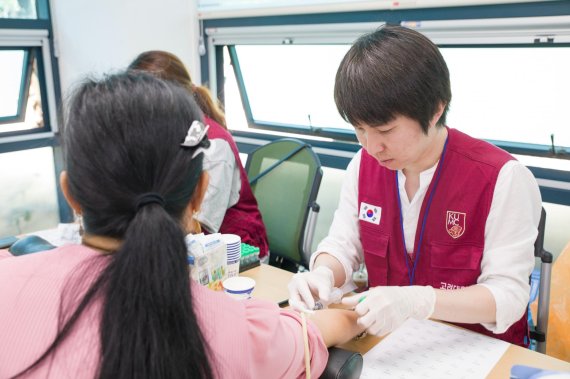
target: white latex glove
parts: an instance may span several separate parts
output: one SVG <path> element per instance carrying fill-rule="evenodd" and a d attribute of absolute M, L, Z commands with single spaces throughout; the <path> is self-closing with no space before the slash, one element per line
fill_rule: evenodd
<path fill-rule="evenodd" d="M 312 271 L 295 274 L 288 285 L 289 293 L 289 305 L 294 309 L 298 311 L 307 310 L 313 310 L 315 306 L 315 300 L 319 300 L 325 306 L 334 301 L 339 303 L 342 293 L 338 288 L 333 290 L 334 284 L 334 275 L 331 269 L 325 266 L 319 266 Z"/>
<path fill-rule="evenodd" d="M 406 287 L 392 286 L 381 286 L 353 296 L 342 299 L 343 304 L 353 307 L 359 316 L 357 323 L 365 328 L 368 333 L 373 335 L 382 336 L 389 333 L 398 327 L 409 318 L 420 319 L 427 319 L 432 315 L 434 310 L 436 297 L 434 289 L 430 286 L 410 286 Z"/>

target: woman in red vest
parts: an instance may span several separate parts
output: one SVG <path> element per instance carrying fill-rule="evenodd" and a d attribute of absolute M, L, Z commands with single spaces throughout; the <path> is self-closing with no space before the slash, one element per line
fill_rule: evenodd
<path fill-rule="evenodd" d="M 224 113 L 212 99 L 210 92 L 206 87 L 194 85 L 186 68 L 180 59 L 173 54 L 163 51 L 148 51 L 142 53 L 129 65 L 129 69 L 148 72 L 160 78 L 177 83 L 191 92 L 204 114 L 205 123 L 209 125 L 208 136 L 211 142 L 211 147 L 205 152 L 204 169 L 208 172 L 210 179 L 206 195 L 199 212 L 195 215 L 195 219 L 207 233 L 214 233 L 235 234 L 240 236 L 242 242 L 260 248 L 259 258 L 264 258 L 268 253 L 268 245 L 265 227 L 245 171 L 241 162 L 237 146 L 227 129 Z"/>
<path fill-rule="evenodd" d="M 358 39 L 345 56 L 337 72 L 334 92 L 336 105 L 342 117 L 353 125 L 362 148 L 349 164 L 338 207 L 329 234 L 319 245 L 310 262 L 310 272 L 295 275 L 290 284 L 291 304 L 297 308 L 313 307 L 316 299 L 330 303 L 335 286 L 346 292 L 355 289 L 352 275 L 362 262 L 367 266 L 370 289 L 363 294 L 347 298 L 342 302 L 355 307 L 361 325 L 370 333 L 384 336 L 409 318 L 422 319 L 431 318 L 459 324 L 466 328 L 520 345 L 526 345 L 527 327 L 526 311 L 529 298 L 529 276 L 534 266 L 534 246 L 541 209 L 541 199 L 537 183 L 530 171 L 505 151 L 444 125 L 451 98 L 449 74 L 445 61 L 435 44 L 418 32 L 400 26 L 385 26 Z"/>

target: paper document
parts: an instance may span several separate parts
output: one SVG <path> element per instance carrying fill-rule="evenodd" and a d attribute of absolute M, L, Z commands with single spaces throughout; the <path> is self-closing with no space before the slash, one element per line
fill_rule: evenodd
<path fill-rule="evenodd" d="M 409 319 L 400 327 L 385 338 L 377 345 L 364 355 L 364 363 L 361 379 L 391 378 L 396 379 L 430 378 L 439 379 L 485 378 L 501 357 L 509 346 L 506 342 L 452 326 L 428 320 L 420 320 Z"/>
<path fill-rule="evenodd" d="M 39 231 L 34 232 L 30 234 L 36 235 L 44 239 L 56 247 L 61 246 L 68 244 L 81 244 L 80 228 L 78 223 L 60 223 L 57 228 L 50 229 Z"/>

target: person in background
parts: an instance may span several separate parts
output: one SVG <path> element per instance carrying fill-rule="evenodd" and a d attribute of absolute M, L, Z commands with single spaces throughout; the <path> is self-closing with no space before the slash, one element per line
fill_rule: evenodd
<path fill-rule="evenodd" d="M 160 78 L 177 83 L 189 91 L 194 97 L 204 114 L 205 123 L 209 126 L 208 134 L 212 147 L 205 153 L 204 168 L 209 174 L 210 182 L 201 210 L 195 217 L 207 233 L 216 233 L 235 234 L 241 237 L 242 242 L 260 248 L 260 258 L 266 257 L 268 253 L 268 245 L 265 227 L 245 171 L 241 162 L 237 146 L 231 135 L 227 130 L 225 117 L 223 112 L 212 99 L 210 92 L 206 87 L 194 85 L 186 68 L 180 59 L 173 54 L 163 51 L 147 51 L 142 53 L 129 65 L 129 69 L 147 72 Z"/>
<path fill-rule="evenodd" d="M 254 299 L 236 300 L 220 292 L 215 292 L 190 280 L 184 236 L 193 231 L 192 213 L 199 208 L 208 184 L 208 174 L 201 168 L 208 140 L 203 134 L 202 114 L 191 95 L 181 87 L 145 74 L 122 73 L 82 84 L 71 99 L 63 134 L 63 144 L 66 169 L 61 176 L 62 189 L 71 207 L 84 219 L 84 233 L 81 245 L 66 245 L 43 253 L 0 258 L 0 378 L 295 378 L 305 375 L 302 323 L 298 313 L 281 309 L 275 304 Z M 328 355 L 327 346 L 342 343 L 359 333 L 354 312 L 346 310 L 317 311 L 307 322 L 312 374 L 316 378 L 323 371 Z"/>
<path fill-rule="evenodd" d="M 295 275 L 289 285 L 291 305 L 296 308 L 312 308 L 315 300 L 330 301 L 333 287 L 343 287 L 345 293 L 353 289 L 352 275 L 364 261 L 368 270 L 369 291 L 343 299 L 343 303 L 354 307 L 359 316 L 358 323 L 374 335 L 386 335 L 409 318 L 422 319 L 430 318 L 456 323 L 460 326 L 522 346 L 528 345 L 526 311 L 529 298 L 529 276 L 534 266 L 533 246 L 541 213 L 541 199 L 537 183 L 530 171 L 506 152 L 492 145 L 445 126 L 446 114 L 452 99 L 448 68 L 436 45 L 419 32 L 399 26 L 386 26 L 359 38 L 345 55 L 336 74 L 334 97 L 340 116 L 353 125 L 362 148 L 354 157 L 348 166 L 337 209 L 328 235 L 319 245 L 310 262 L 310 272 Z"/>

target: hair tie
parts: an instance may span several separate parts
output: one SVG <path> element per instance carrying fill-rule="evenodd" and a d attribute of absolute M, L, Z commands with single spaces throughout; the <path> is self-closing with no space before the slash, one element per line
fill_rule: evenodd
<path fill-rule="evenodd" d="M 156 203 L 157 204 L 164 208 L 166 204 L 165 200 L 164 199 L 160 194 L 152 192 L 150 192 L 141 195 L 137 198 L 135 208 L 137 212 L 143 207 L 147 205 Z"/>

